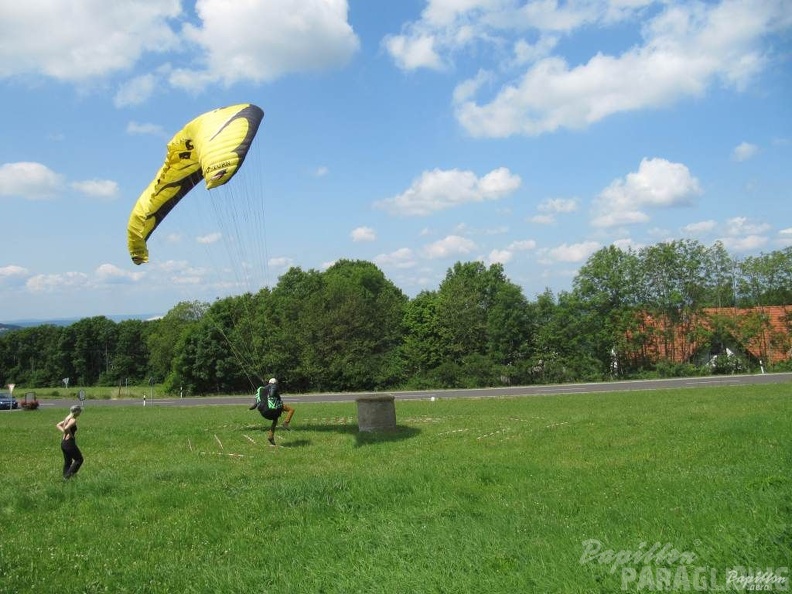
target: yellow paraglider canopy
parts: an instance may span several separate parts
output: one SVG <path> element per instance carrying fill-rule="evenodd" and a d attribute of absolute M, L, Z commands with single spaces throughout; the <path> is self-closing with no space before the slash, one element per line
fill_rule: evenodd
<path fill-rule="evenodd" d="M 253 104 L 241 104 L 217 109 L 199 116 L 190 122 L 168 142 L 165 161 L 157 175 L 139 197 L 130 214 L 127 233 L 130 257 L 135 264 L 148 262 L 148 250 L 146 241 L 160 223 L 184 196 L 204 178 L 208 190 L 223 185 L 233 177 L 242 165 L 264 115 L 263 110 Z"/>

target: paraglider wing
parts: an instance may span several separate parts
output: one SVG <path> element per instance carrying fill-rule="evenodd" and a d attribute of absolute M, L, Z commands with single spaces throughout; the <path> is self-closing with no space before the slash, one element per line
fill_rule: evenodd
<path fill-rule="evenodd" d="M 135 264 L 142 264 L 148 261 L 147 239 L 167 215 L 192 188 L 204 179 L 208 190 L 227 183 L 241 167 L 264 115 L 260 108 L 251 104 L 242 104 L 217 109 L 199 116 L 190 122 L 168 142 L 165 160 L 157 175 L 139 197 L 130 214 L 127 233 L 130 257 Z"/>

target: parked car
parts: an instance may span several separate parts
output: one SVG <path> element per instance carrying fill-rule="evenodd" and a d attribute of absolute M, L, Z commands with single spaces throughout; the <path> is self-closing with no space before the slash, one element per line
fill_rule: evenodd
<path fill-rule="evenodd" d="M 0 410 L 10 410 L 19 408 L 19 404 L 12 394 L 7 392 L 0 392 Z"/>

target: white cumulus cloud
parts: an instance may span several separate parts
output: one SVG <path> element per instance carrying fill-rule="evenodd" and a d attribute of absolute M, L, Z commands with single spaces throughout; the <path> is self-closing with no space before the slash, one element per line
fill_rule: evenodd
<path fill-rule="evenodd" d="M 65 290 L 85 288 L 88 283 L 88 275 L 80 272 L 67 272 L 60 274 L 41 274 L 35 275 L 29 278 L 26 283 L 27 289 L 33 293 L 50 293 Z"/>
<path fill-rule="evenodd" d="M 535 249 L 537 244 L 535 240 L 519 240 L 513 242 L 509 245 L 508 249 L 514 251 L 524 251 L 531 250 Z"/>
<path fill-rule="evenodd" d="M 562 129 L 581 129 L 616 113 L 667 107 L 687 98 L 700 97 L 719 84 L 742 91 L 769 64 L 769 35 L 787 30 L 792 25 L 786 0 L 726 0 L 719 2 L 653 2 L 646 0 L 627 2 L 516 2 L 509 0 L 429 0 L 419 20 L 404 25 L 399 33 L 387 36 L 382 45 L 400 69 L 411 70 L 421 68 L 450 70 L 458 57 L 473 54 L 482 61 L 491 56 L 492 65 L 483 67 L 471 78 L 460 82 L 454 94 L 456 117 L 467 133 L 477 137 L 534 136 Z M 569 46 L 559 42 L 565 37 L 596 28 L 605 31 L 615 25 L 633 31 L 640 41 L 621 51 L 599 52 L 583 59 L 561 54 Z M 504 67 L 503 48 L 511 48 L 510 68 Z M 486 78 L 495 79 L 500 87 L 482 84 Z M 656 8 L 650 12 L 645 8 L 652 3 Z"/>
<path fill-rule="evenodd" d="M 359 227 L 353 230 L 350 234 L 351 237 L 354 242 L 370 242 L 376 240 L 376 232 L 372 228 L 363 226 L 365 227 Z"/>
<path fill-rule="evenodd" d="M 174 86 L 198 90 L 211 83 L 221 83 L 226 86 L 242 81 L 269 82 L 289 73 L 324 70 L 344 66 L 359 49 L 360 42 L 348 21 L 348 0 L 270 0 L 266 2 L 236 2 L 231 10 L 227 0 L 197 0 L 195 7 L 201 23 L 184 25 L 184 36 L 203 50 L 203 64 L 201 68 L 174 69 L 169 80 Z"/>
<path fill-rule="evenodd" d="M 409 248 L 401 248 L 390 253 L 377 255 L 373 260 L 376 265 L 383 267 L 391 267 L 400 269 L 413 268 L 416 264 L 416 257 L 413 251 Z"/>
<path fill-rule="evenodd" d="M 745 217 L 734 217 L 726 220 L 726 233 L 731 236 L 750 235 L 755 235 L 765 233 L 771 229 L 769 224 L 761 222 L 753 221 Z"/>
<path fill-rule="evenodd" d="M 682 231 L 686 233 L 695 234 L 700 234 L 710 232 L 714 230 L 717 225 L 716 221 L 712 220 L 706 220 L 689 224 L 682 227 Z"/>
<path fill-rule="evenodd" d="M 412 70 L 420 68 L 440 69 L 444 64 L 435 49 L 435 38 L 431 35 L 395 35 L 388 36 L 383 40 L 383 44 L 388 53 L 393 57 L 398 67 L 404 70 Z"/>
<path fill-rule="evenodd" d="M 165 136 L 166 133 L 161 125 L 149 123 L 140 123 L 133 121 L 128 123 L 126 130 L 128 134 L 135 135 L 142 135 Z"/>
<path fill-rule="evenodd" d="M 81 82 L 128 70 L 146 53 L 170 50 L 178 46 L 178 36 L 171 27 L 170 21 L 181 15 L 181 2 L 177 0 L 148 0 L 144 2 L 103 2 L 99 0 L 38 0 L 34 2 L 0 2 L 0 38 L 4 40 L 0 47 L 0 78 L 24 75 L 43 76 L 69 82 Z"/>
<path fill-rule="evenodd" d="M 222 239 L 222 234 L 219 232 L 214 232 L 208 234 L 196 237 L 196 242 L 200 244 L 208 245 L 216 243 Z"/>
<path fill-rule="evenodd" d="M 119 190 L 117 182 L 110 180 L 94 179 L 70 183 L 71 187 L 83 194 L 92 197 L 107 199 L 115 198 L 118 194 Z"/>
<path fill-rule="evenodd" d="M 471 171 L 463 171 L 458 169 L 446 170 L 436 169 L 424 172 L 419 178 L 414 181 L 409 189 L 397 196 L 377 202 L 375 206 L 385 209 L 392 214 L 420 216 L 469 203 L 497 200 L 509 195 L 521 186 L 521 178 L 506 168 L 502 167 L 489 172 L 481 178 Z"/>
<path fill-rule="evenodd" d="M 506 249 L 500 249 L 502 250 L 495 249 L 490 252 L 486 259 L 486 263 L 489 265 L 498 263 L 502 264 L 506 264 L 512 259 L 514 254 L 513 251 Z"/>
<path fill-rule="evenodd" d="M 544 200 L 537 209 L 541 212 L 550 213 L 568 213 L 575 212 L 578 207 L 578 203 L 576 199 L 554 198 Z"/>
<path fill-rule="evenodd" d="M 612 227 L 617 225 L 643 223 L 649 221 L 649 215 L 645 211 L 646 207 L 661 208 L 691 205 L 694 198 L 702 192 L 698 181 L 683 164 L 670 162 L 662 158 L 645 159 L 641 161 L 637 171 L 615 180 L 594 200 L 594 217 L 591 224 L 598 227 Z"/>
<path fill-rule="evenodd" d="M 456 235 L 451 235 L 427 245 L 422 250 L 425 257 L 431 259 L 438 259 L 469 254 L 475 250 L 477 246 L 472 240 Z"/>
<path fill-rule="evenodd" d="M 275 257 L 268 260 L 268 265 L 274 268 L 283 269 L 287 269 L 292 266 L 294 262 L 292 258 L 286 257 Z"/>
<path fill-rule="evenodd" d="M 738 252 L 742 253 L 747 252 L 752 252 L 760 249 L 768 243 L 768 237 L 761 235 L 747 235 L 745 236 L 729 236 L 722 238 L 719 240 L 724 246 L 728 250 L 732 252 Z"/>
<path fill-rule="evenodd" d="M 319 71 L 344 66 L 359 49 L 360 42 L 348 20 L 348 0 L 275 0 L 259 1 L 197 0 L 185 3 L 178 0 L 153 0 L 122 2 L 103 2 L 99 0 L 38 0 L 26 3 L 0 2 L 0 78 L 23 77 L 29 80 L 42 77 L 83 85 L 102 83 L 114 77 L 119 78 L 141 65 L 148 70 L 118 84 L 113 104 L 120 108 L 137 106 L 169 86 L 199 91 L 210 85 L 230 86 L 239 82 L 266 83 L 289 73 Z"/>
<path fill-rule="evenodd" d="M 745 161 L 756 155 L 759 149 L 756 145 L 747 142 L 743 142 L 736 147 L 735 147 L 732 153 L 732 160 L 739 162 Z"/>
<path fill-rule="evenodd" d="M 138 271 L 132 272 L 108 263 L 98 266 L 95 272 L 97 278 L 103 282 L 113 284 L 124 284 L 137 281 L 144 277 L 146 273 Z"/>
<path fill-rule="evenodd" d="M 15 265 L 7 265 L 9 266 L 0 267 L 0 286 L 4 286 L 8 287 L 15 286 L 22 286 L 30 275 L 29 271 L 25 268 Z"/>
<path fill-rule="evenodd" d="M 768 244 L 770 240 L 767 234 L 772 226 L 766 223 L 752 220 L 745 217 L 732 217 L 727 220 L 723 226 L 724 236 L 719 239 L 727 250 L 738 252 L 749 252 L 757 250 Z"/>
<path fill-rule="evenodd" d="M 114 98 L 114 103 L 116 107 L 122 107 L 135 106 L 144 103 L 153 95 L 156 88 L 162 82 L 160 77 L 152 73 L 148 73 L 134 78 L 125 82 L 121 85 Z"/>
<path fill-rule="evenodd" d="M 576 263 L 584 261 L 603 246 L 597 241 L 586 241 L 573 244 L 564 244 L 551 248 L 546 248 L 541 251 L 540 257 L 542 262 L 549 263 L 563 262 L 566 263 Z"/>
<path fill-rule="evenodd" d="M 18 162 L 14 163 L 7 163 L 0 166 L 0 196 L 16 196 L 33 200 L 51 198 L 58 194 L 63 184 L 63 178 L 42 164 L 34 162 Z"/>

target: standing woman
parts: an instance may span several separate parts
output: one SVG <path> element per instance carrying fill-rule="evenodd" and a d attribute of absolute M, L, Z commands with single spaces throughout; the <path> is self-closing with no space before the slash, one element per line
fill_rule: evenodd
<path fill-rule="evenodd" d="M 75 436 L 77 429 L 77 417 L 79 417 L 82 411 L 82 407 L 78 405 L 73 405 L 70 409 L 70 414 L 62 421 L 56 425 L 63 435 L 61 443 L 61 447 L 64 458 L 63 478 L 67 479 L 76 474 L 83 463 L 83 457 L 76 443 Z"/>

